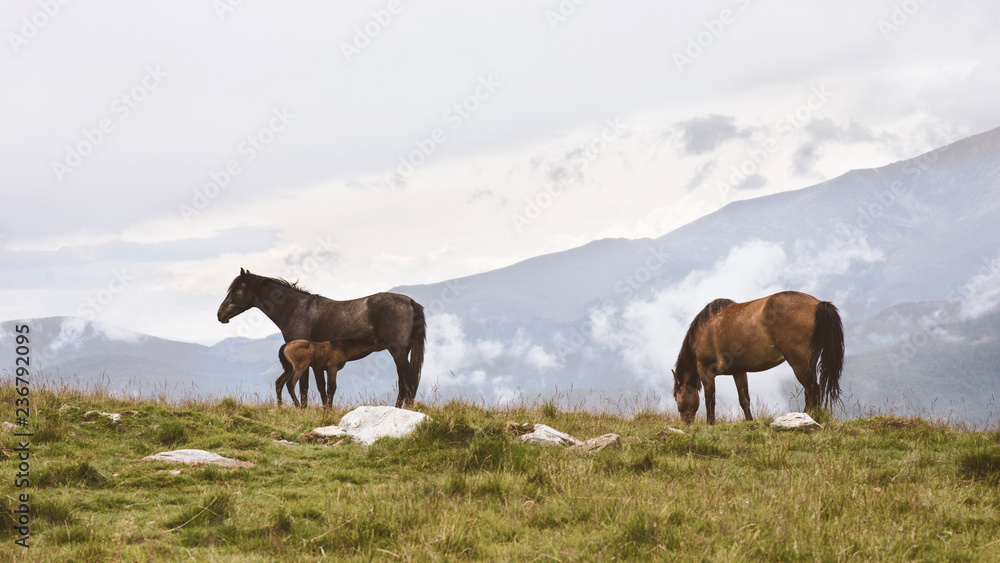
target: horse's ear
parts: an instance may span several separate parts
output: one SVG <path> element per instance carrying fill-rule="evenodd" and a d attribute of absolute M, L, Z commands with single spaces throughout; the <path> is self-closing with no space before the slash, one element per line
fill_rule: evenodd
<path fill-rule="evenodd" d="M 243 276 L 246 274 L 246 271 L 241 267 L 240 275 Z"/>

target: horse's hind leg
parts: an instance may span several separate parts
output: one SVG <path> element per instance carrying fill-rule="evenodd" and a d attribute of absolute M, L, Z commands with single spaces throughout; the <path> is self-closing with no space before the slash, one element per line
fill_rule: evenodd
<path fill-rule="evenodd" d="M 750 409 L 750 402 L 748 388 L 747 372 L 735 374 L 733 376 L 737 389 L 740 405 L 744 413 L 746 421 L 752 421 L 753 420 Z"/>
<path fill-rule="evenodd" d="M 287 379 L 286 384 L 287 389 L 295 407 L 305 407 L 305 395 L 302 396 L 303 401 L 300 403 L 299 399 L 296 397 L 295 384 L 301 380 L 304 373 L 307 375 L 308 371 L 308 367 L 304 370 L 293 373 L 293 375 Z"/>
<path fill-rule="evenodd" d="M 412 406 L 414 402 L 416 391 L 416 382 L 409 382 L 410 365 L 407 356 L 407 351 L 401 351 L 403 352 L 391 351 L 397 369 L 399 390 L 396 404 L 396 408 L 402 408 Z"/>
<path fill-rule="evenodd" d="M 796 378 L 803 387 L 805 396 L 805 411 L 812 411 L 820 406 L 820 389 L 816 377 L 816 369 L 815 365 L 810 365 L 809 358 L 804 359 L 788 359 L 788 363 L 792 368 Z"/>
<path fill-rule="evenodd" d="M 283 371 L 281 375 L 277 378 L 275 382 L 277 401 L 278 407 L 282 406 L 282 387 L 284 387 L 291 376 L 291 369 Z"/>

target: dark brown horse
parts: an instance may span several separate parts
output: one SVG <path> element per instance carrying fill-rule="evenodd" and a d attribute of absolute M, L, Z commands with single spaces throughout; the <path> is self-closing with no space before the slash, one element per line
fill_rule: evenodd
<path fill-rule="evenodd" d="M 305 407 L 305 403 L 300 404 L 294 390 L 295 383 L 312 367 L 316 376 L 318 386 L 322 386 L 321 374 L 325 371 L 327 384 L 326 396 L 331 402 L 336 390 L 337 373 L 344 367 L 347 362 L 362 358 L 379 349 L 378 341 L 374 336 L 360 339 L 346 339 L 322 342 L 314 342 L 306 340 L 294 340 L 281 346 L 279 350 L 279 358 L 284 370 L 275 383 L 278 406 L 282 404 L 281 386 L 286 385 L 294 405 Z"/>
<path fill-rule="evenodd" d="M 841 319 L 835 306 L 803 293 L 787 291 L 745 303 L 736 303 L 727 299 L 718 299 L 708 304 L 694 319 L 688 329 L 675 365 L 673 393 L 682 419 L 689 425 L 693 421 L 699 406 L 699 390 L 704 386 L 707 420 L 710 425 L 715 423 L 715 376 L 732 374 L 736 384 L 740 405 L 747 421 L 752 420 L 747 382 L 747 373 L 767 370 L 787 361 L 805 391 L 806 410 L 811 410 L 823 405 L 828 407 L 839 399 L 840 390 L 839 383 L 844 357 L 844 339 Z"/>
<path fill-rule="evenodd" d="M 379 343 L 374 351 L 388 350 L 395 362 L 398 378 L 397 408 L 412 405 L 418 388 L 424 353 L 426 334 L 426 324 L 423 307 L 408 296 L 392 293 L 379 293 L 358 299 L 343 301 L 336 301 L 308 292 L 285 280 L 256 275 L 242 269 L 231 284 L 226 297 L 218 309 L 217 318 L 222 324 L 253 307 L 260 309 L 280 330 L 285 342 L 301 339 L 317 342 L 344 339 L 361 339 L 374 337 Z M 332 396 L 327 396 L 326 390 L 317 372 L 319 390 L 324 406 L 332 405 Z M 307 402 L 308 378 L 304 377 L 299 381 L 303 404 Z"/>

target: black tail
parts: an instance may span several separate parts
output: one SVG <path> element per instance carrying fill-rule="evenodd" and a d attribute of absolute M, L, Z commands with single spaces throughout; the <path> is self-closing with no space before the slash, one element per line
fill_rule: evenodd
<path fill-rule="evenodd" d="M 411 343 L 410 368 L 409 378 L 413 384 L 413 388 L 412 392 L 414 397 L 421 378 L 421 373 L 424 356 L 426 333 L 426 321 L 423 307 L 415 301 L 412 301 L 414 316 L 410 342 Z"/>
<path fill-rule="evenodd" d="M 832 303 L 823 301 L 816 307 L 814 333 L 812 340 L 812 353 L 811 364 L 816 366 L 819 377 L 819 383 L 823 404 L 828 408 L 839 399 L 840 393 L 839 379 L 843 369 L 845 349 L 842 323 L 837 309 Z"/>

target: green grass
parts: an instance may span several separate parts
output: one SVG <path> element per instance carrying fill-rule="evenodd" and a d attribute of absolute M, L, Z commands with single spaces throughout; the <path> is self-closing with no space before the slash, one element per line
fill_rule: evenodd
<path fill-rule="evenodd" d="M 0 485 L 0 561 L 111 561 L 206 560 L 216 561 L 385 560 L 543 560 L 874 561 L 917 560 L 1000 561 L 1000 432 L 962 429 L 919 419 L 882 416 L 852 420 L 823 417 L 824 428 L 805 433 L 773 430 L 763 421 L 683 426 L 677 418 L 646 410 L 631 418 L 561 409 L 552 401 L 508 409 L 493 409 L 462 402 L 416 406 L 434 419 L 409 438 L 381 440 L 372 446 L 275 443 L 277 439 L 295 440 L 304 430 L 336 423 L 347 409 L 291 409 L 236 401 L 168 403 L 114 398 L 102 392 L 32 389 L 34 437 L 31 448 L 32 548 L 27 552 L 15 545 L 13 511 L 17 503 L 13 477 L 15 437 L 0 433 L 0 461 L 5 476 Z M 504 429 L 507 421 L 544 423 L 585 439 L 613 431 L 623 437 L 623 450 L 587 454 L 520 444 Z M 190 467 L 138 461 L 149 454 L 180 448 L 205 449 L 254 464 L 247 468 Z M 85 424 L 81 419 L 88 410 L 108 412 L 138 411 L 115 425 L 105 418 Z M 13 405 L 16 397 L 11 385 L 0 388 L 0 403 Z M 669 425 L 686 429 L 686 434 L 663 432 Z"/>

